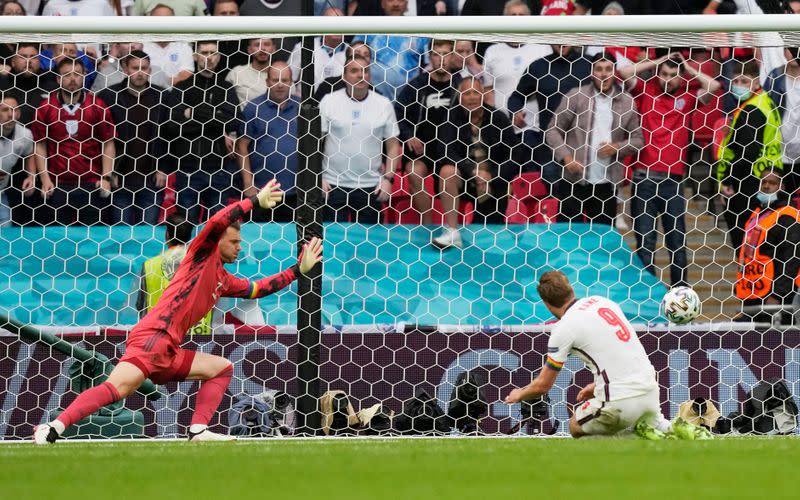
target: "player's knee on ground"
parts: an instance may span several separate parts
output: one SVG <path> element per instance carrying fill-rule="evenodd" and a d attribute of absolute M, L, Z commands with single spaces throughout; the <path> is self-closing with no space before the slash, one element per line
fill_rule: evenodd
<path fill-rule="evenodd" d="M 569 427 L 570 433 L 573 438 L 578 438 L 582 437 L 586 435 L 581 426 L 576 420 L 574 416 L 569 420 Z"/>

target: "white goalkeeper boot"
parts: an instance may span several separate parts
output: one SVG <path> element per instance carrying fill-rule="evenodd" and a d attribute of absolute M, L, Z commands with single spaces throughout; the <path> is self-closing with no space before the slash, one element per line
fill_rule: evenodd
<path fill-rule="evenodd" d="M 49 424 L 43 424 L 35 426 L 32 440 L 35 445 L 42 445 L 53 444 L 60 437 L 56 429 Z"/>
<path fill-rule="evenodd" d="M 457 228 L 445 227 L 441 235 L 432 240 L 432 245 L 443 250 L 451 248 L 463 248 L 462 238 L 458 229 Z"/>
<path fill-rule="evenodd" d="M 191 425 L 188 434 L 188 440 L 191 442 L 195 442 L 218 441 L 216 442 L 232 441 L 236 440 L 236 437 L 228 435 L 211 432 L 206 426 L 201 429 L 192 430 Z"/>

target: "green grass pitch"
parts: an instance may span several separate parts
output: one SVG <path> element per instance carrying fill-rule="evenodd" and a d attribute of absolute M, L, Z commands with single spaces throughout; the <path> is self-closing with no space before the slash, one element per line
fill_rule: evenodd
<path fill-rule="evenodd" d="M 169 442 L 57 444 L 49 447 L 0 444 L 0 491 L 5 499 L 162 499 L 223 500 L 288 498 L 407 499 L 427 498 L 486 499 L 571 498 L 575 499 L 658 498 L 671 499 L 750 498 L 800 498 L 800 441 L 794 438 L 758 439 L 737 438 L 700 442 L 671 441 L 649 442 L 632 439 L 398 439 L 336 439 L 320 440 L 292 440 L 199 444 Z"/>

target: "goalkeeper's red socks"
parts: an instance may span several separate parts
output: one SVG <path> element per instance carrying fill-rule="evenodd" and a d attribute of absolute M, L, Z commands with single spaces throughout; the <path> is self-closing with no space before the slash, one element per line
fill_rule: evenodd
<path fill-rule="evenodd" d="M 121 399 L 120 395 L 116 388 L 109 382 L 105 382 L 87 390 L 82 393 L 70 404 L 66 410 L 57 417 L 50 425 L 61 435 L 65 429 L 69 427 L 83 418 L 94 413 L 101 408 L 105 406 Z"/>
<path fill-rule="evenodd" d="M 192 426 L 200 425 L 204 427 L 208 425 L 214 413 L 220 405 L 223 396 L 230 383 L 233 373 L 233 365 L 229 364 L 226 368 L 221 371 L 214 377 L 203 382 L 197 394 L 196 401 L 196 408 L 191 421 Z"/>

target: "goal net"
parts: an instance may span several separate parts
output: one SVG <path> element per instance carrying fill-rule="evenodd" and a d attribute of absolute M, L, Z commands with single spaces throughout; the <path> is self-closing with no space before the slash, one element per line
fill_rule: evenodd
<path fill-rule="evenodd" d="M 84 22 L 81 18 L 2 20 L 0 84 L 0 247 L 0 439 L 27 439 L 35 425 L 53 418 L 82 390 L 100 382 L 124 352 L 128 330 L 155 305 L 198 229 L 224 206 L 252 195 L 272 178 L 279 180 L 286 200 L 274 210 L 255 210 L 243 220 L 240 253 L 228 271 L 250 280 L 271 275 L 296 263 L 298 245 L 315 235 L 324 238 L 324 270 L 262 299 L 225 298 L 186 336 L 188 348 L 224 356 L 234 363 L 234 378 L 213 422 L 214 429 L 244 436 L 315 434 L 437 433 L 534 434 L 564 433 L 578 392 L 593 376 L 578 359 L 569 359 L 545 401 L 522 405 L 501 402 L 512 388 L 527 384 L 543 364 L 552 317 L 535 289 L 544 271 L 563 270 L 580 296 L 599 295 L 616 301 L 635 326 L 657 372 L 665 417 L 676 417 L 683 402 L 704 397 L 725 416 L 736 411 L 761 380 L 783 378 L 794 395 L 800 388 L 800 348 L 791 318 L 798 268 L 800 120 L 796 112 L 799 42 L 793 16 L 645 17 L 606 16 L 590 18 L 321 18 L 251 19 L 113 18 Z M 80 422 L 71 438 L 173 437 L 185 434 L 198 382 L 145 386 L 139 393 Z M 659 302 L 672 286 L 691 286 L 702 299 L 702 314 L 687 326 L 666 323 Z"/>

